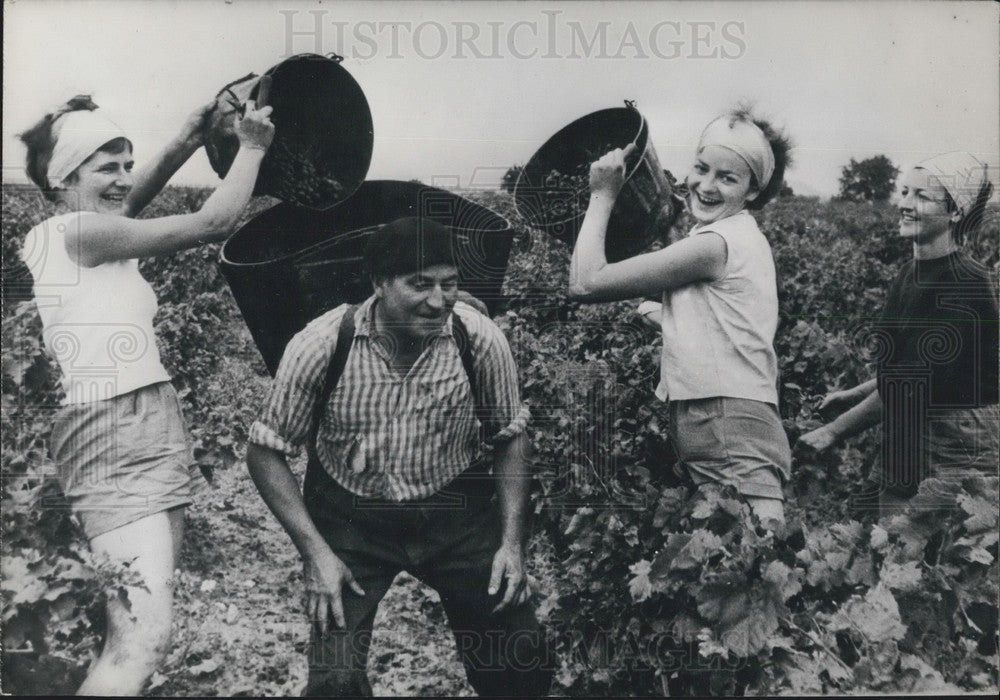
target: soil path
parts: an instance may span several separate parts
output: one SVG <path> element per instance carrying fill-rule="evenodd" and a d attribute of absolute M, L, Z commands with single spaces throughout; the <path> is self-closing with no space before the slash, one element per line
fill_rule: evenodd
<path fill-rule="evenodd" d="M 146 693 L 159 696 L 298 696 L 306 682 L 309 627 L 302 609 L 302 563 L 296 548 L 262 501 L 241 459 L 228 468 L 215 470 L 213 488 L 188 508 L 186 530 L 175 590 L 176 609 L 173 648 L 160 672 L 155 674 Z M 400 575 L 381 603 L 374 625 L 367 674 L 376 696 L 475 696 L 466 678 L 437 593 L 405 573 Z M 249 424 L 270 384 L 246 330 L 240 329 L 240 343 L 225 359 L 213 388 L 222 401 L 230 401 Z M 553 579 L 551 564 L 542 565 L 536 540 L 528 573 Z M 290 464 L 300 481 L 306 467 L 304 458 Z"/>
<path fill-rule="evenodd" d="M 298 696 L 306 681 L 307 622 L 301 611 L 302 582 L 301 561 L 292 543 L 262 502 L 242 463 L 216 473 L 214 490 L 189 509 L 186 535 L 176 591 L 177 616 L 173 649 L 162 671 L 154 677 L 148 693 L 163 696 Z M 375 695 L 472 696 L 436 593 L 406 574 L 401 574 L 381 605 L 375 623 L 368 672 Z M 303 464 L 295 467 L 301 477 Z"/>

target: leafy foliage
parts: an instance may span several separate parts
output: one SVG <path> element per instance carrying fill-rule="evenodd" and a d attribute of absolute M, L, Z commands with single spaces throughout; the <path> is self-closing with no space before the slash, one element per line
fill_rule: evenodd
<path fill-rule="evenodd" d="M 849 164 L 843 168 L 840 180 L 840 197 L 845 200 L 857 202 L 883 202 L 889 199 L 893 191 L 896 178 L 900 171 L 885 155 L 880 155 L 858 161 L 852 158 Z"/>
<path fill-rule="evenodd" d="M 734 491 L 710 485 L 695 492 L 643 483 L 644 507 L 624 513 L 607 508 L 586 507 L 562 518 L 568 583 L 549 618 L 558 633 L 563 668 L 558 677 L 569 694 L 646 693 L 693 694 L 782 694 L 933 691 L 949 693 L 996 684 L 996 532 L 969 537 L 969 521 L 997 504 L 997 479 L 973 479 L 946 487 L 951 503 L 936 497 L 940 482 L 925 482 L 910 509 L 881 525 L 854 521 L 808 526 L 794 513 L 785 529 L 773 533 L 762 530 Z M 594 647 L 637 651 L 628 658 L 594 654 Z M 943 553 L 935 535 L 951 540 Z M 921 498 L 935 501 L 931 511 Z"/>
<path fill-rule="evenodd" d="M 30 275 L 20 260 L 20 244 L 30 227 L 55 211 L 33 188 L 3 187 L 4 298 L 2 348 L 2 435 L 3 463 L 2 502 L 3 637 L 5 690 L 37 693 L 47 688 L 38 681 L 43 677 L 53 695 L 71 691 L 81 679 L 85 661 L 96 652 L 102 627 L 103 596 L 120 590 L 135 577 L 126 568 L 94 561 L 59 490 L 47 448 L 51 426 L 62 395 L 57 366 L 42 346 L 40 318 L 31 295 Z M 219 246 L 208 246 L 141 263 L 141 269 L 156 291 L 161 307 L 154 321 L 163 360 L 177 387 L 195 440 L 195 453 L 204 471 L 233 462 L 237 442 L 245 438 L 251 404 L 221 406 L 213 401 L 226 377 L 221 373 L 221 360 L 236 353 L 248 354 L 247 342 L 232 298 L 214 263 Z M 159 216 L 196 210 L 209 194 L 201 189 L 169 188 L 150 205 L 143 216 Z M 263 374 L 263 364 L 255 357 L 255 364 Z"/>
<path fill-rule="evenodd" d="M 501 182 L 501 189 L 506 192 L 512 195 L 518 179 L 523 169 L 523 166 L 517 165 L 509 167 L 503 176 Z"/>
<path fill-rule="evenodd" d="M 847 513 L 847 497 L 866 469 L 862 455 L 874 453 L 871 437 L 855 440 L 825 463 L 798 464 L 786 489 L 788 525 L 778 532 L 763 531 L 735 492 L 717 487 L 696 491 L 675 468 L 665 407 L 652 396 L 658 378 L 659 338 L 635 318 L 633 302 L 586 306 L 567 300 L 568 251 L 564 245 L 519 223 L 508 191 L 464 193 L 515 222 L 517 234 L 505 285 L 506 309 L 496 318 L 510 339 L 533 415 L 532 440 L 540 476 L 536 507 L 540 528 L 552 544 L 553 578 L 540 607 L 559 651 L 558 689 L 569 694 L 904 693 L 982 690 L 997 684 L 997 479 L 924 483 L 906 512 L 881 522 Z M 80 539 L 53 482 L 46 441 L 59 397 L 56 371 L 40 342 L 40 323 L 17 259 L 20 238 L 48 207 L 34 192 L 4 188 L 3 431 L 3 598 L 5 690 L 40 692 L 38 677 L 52 683 L 53 692 L 68 692 L 99 644 L 102 596 L 129 581 L 129 570 L 94 561 Z M 885 206 L 789 197 L 775 199 L 757 216 L 776 257 L 781 318 L 775 343 L 781 372 L 781 414 L 790 439 L 817 424 L 813 409 L 822 394 L 869 378 L 863 322 L 879 312 L 889 282 L 910 250 L 895 235 L 895 212 Z M 202 464 L 216 468 L 231 463 L 259 404 L 261 382 L 241 382 L 229 358 L 266 374 L 214 262 L 218 247 L 208 246 L 141 264 L 161 303 L 156 325 L 162 354 L 180 392 Z M 204 190 L 169 189 L 149 207 L 148 216 L 193 210 L 204 201 Z M 975 253 L 992 265 L 998 251 L 988 235 L 975 242 Z M 208 676 L 219 672 L 192 655 L 189 666 Z"/>
<path fill-rule="evenodd" d="M 508 311 L 500 320 L 511 340 L 533 415 L 533 442 L 542 478 L 537 507 L 540 522 L 562 560 L 563 576 L 541 605 L 560 655 L 557 681 L 566 694 L 688 695 L 955 691 L 987 687 L 996 683 L 996 566 L 988 539 L 968 541 L 958 513 L 985 515 L 997 492 L 975 481 L 952 486 L 950 500 L 933 509 L 919 497 L 905 514 L 880 526 L 869 516 L 859 523 L 847 509 L 849 496 L 867 469 L 860 455 L 875 453 L 872 437 L 857 439 L 825 463 L 798 464 L 787 487 L 789 524 L 779 532 L 763 531 L 735 491 L 710 487 L 698 491 L 675 472 L 665 408 L 651 395 L 658 379 L 659 338 L 636 321 L 632 302 L 584 306 L 566 299 L 567 249 L 531 230 L 522 234 L 507 275 Z M 790 198 L 775 200 L 758 216 L 776 259 L 781 319 L 775 343 L 781 372 L 781 411 L 790 440 L 819 424 L 813 410 L 826 392 L 867 381 L 865 322 L 879 314 L 888 285 L 910 248 L 895 235 L 897 214 L 889 207 Z M 984 624 L 968 625 L 957 610 L 935 609 L 932 602 L 968 589 L 975 582 L 964 610 Z M 925 554 L 946 540 L 953 560 L 965 556 L 960 566 L 931 574 Z M 482 202 L 512 217 L 492 193 Z M 937 487 L 929 481 L 920 494 Z"/>

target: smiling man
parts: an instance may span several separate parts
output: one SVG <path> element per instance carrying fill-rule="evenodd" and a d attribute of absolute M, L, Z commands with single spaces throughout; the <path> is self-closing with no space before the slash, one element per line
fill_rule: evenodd
<path fill-rule="evenodd" d="M 525 466 L 527 408 L 520 400 L 515 363 L 504 335 L 490 319 L 459 300 L 454 239 L 446 228 L 427 219 L 405 218 L 394 221 L 371 235 L 363 259 L 375 293 L 358 307 L 343 305 L 317 318 L 291 340 L 285 350 L 269 398 L 251 431 L 247 459 L 250 472 L 263 498 L 303 555 L 307 613 L 313 623 L 306 695 L 371 695 L 365 670 L 372 626 L 378 605 L 399 572 L 406 570 L 439 592 L 470 682 L 480 695 L 538 696 L 547 692 L 550 679 L 545 641 L 530 604 L 524 560 L 529 508 L 529 475 Z M 304 443 L 309 460 L 302 495 L 286 461 Z M 483 434 L 492 445 L 492 471 L 483 450 Z"/>

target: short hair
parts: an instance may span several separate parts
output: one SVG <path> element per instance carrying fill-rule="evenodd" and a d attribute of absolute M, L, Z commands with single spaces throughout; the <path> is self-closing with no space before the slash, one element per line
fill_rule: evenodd
<path fill-rule="evenodd" d="M 968 236 L 975 233 L 983 221 L 988 203 L 993 192 L 993 185 L 989 180 L 985 180 L 980 187 L 975 200 L 969 211 L 964 213 L 961 219 L 953 224 L 951 228 L 952 239 L 957 245 L 962 245 Z M 958 206 L 945 187 L 945 200 L 947 213 L 952 213 L 958 211 Z"/>
<path fill-rule="evenodd" d="M 366 243 L 363 258 L 364 269 L 372 281 L 408 274 L 439 264 L 457 266 L 455 247 L 456 240 L 449 228 L 431 219 L 415 217 L 403 217 L 384 225 L 370 235 Z"/>
<path fill-rule="evenodd" d="M 758 210 L 777 195 L 784 183 L 784 175 L 787 168 L 793 161 L 791 153 L 794 144 L 791 138 L 785 133 L 774 126 L 767 120 L 755 115 L 753 104 L 741 102 L 728 114 L 739 120 L 750 122 L 757 126 L 762 132 L 770 145 L 774 158 L 775 165 L 771 178 L 763 189 L 751 171 L 751 186 L 758 191 L 757 197 L 746 203 L 746 209 L 751 210 Z"/>
<path fill-rule="evenodd" d="M 27 146 L 26 165 L 26 174 L 39 187 L 46 199 L 54 202 L 57 198 L 57 192 L 48 180 L 47 172 L 57 139 L 53 135 L 53 126 L 60 117 L 70 112 L 84 110 L 92 111 L 98 108 L 89 95 L 77 95 L 52 112 L 46 115 L 27 130 L 17 136 Z M 123 152 L 126 148 L 132 149 L 132 142 L 124 137 L 116 137 L 101 146 L 97 151 L 115 154 Z"/>

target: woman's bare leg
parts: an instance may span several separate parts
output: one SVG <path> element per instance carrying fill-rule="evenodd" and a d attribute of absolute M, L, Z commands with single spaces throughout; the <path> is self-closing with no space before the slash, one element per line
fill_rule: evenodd
<path fill-rule="evenodd" d="M 776 526 L 768 521 L 775 521 L 779 524 L 784 524 L 785 520 L 784 513 L 783 502 L 778 499 L 747 496 L 747 500 L 753 511 L 759 518 L 763 526 L 773 528 Z"/>
<path fill-rule="evenodd" d="M 172 613 L 172 576 L 183 531 L 183 507 L 157 513 L 98 536 L 90 541 L 94 553 L 107 555 L 114 560 L 123 561 L 135 560 L 130 567 L 144 578 L 146 588 L 128 587 L 128 606 L 116 596 L 109 599 L 107 605 L 107 636 L 102 654 L 91 667 L 87 677 L 78 691 L 79 695 L 107 696 L 112 695 L 138 695 L 149 677 L 159 667 L 170 648 Z"/>

